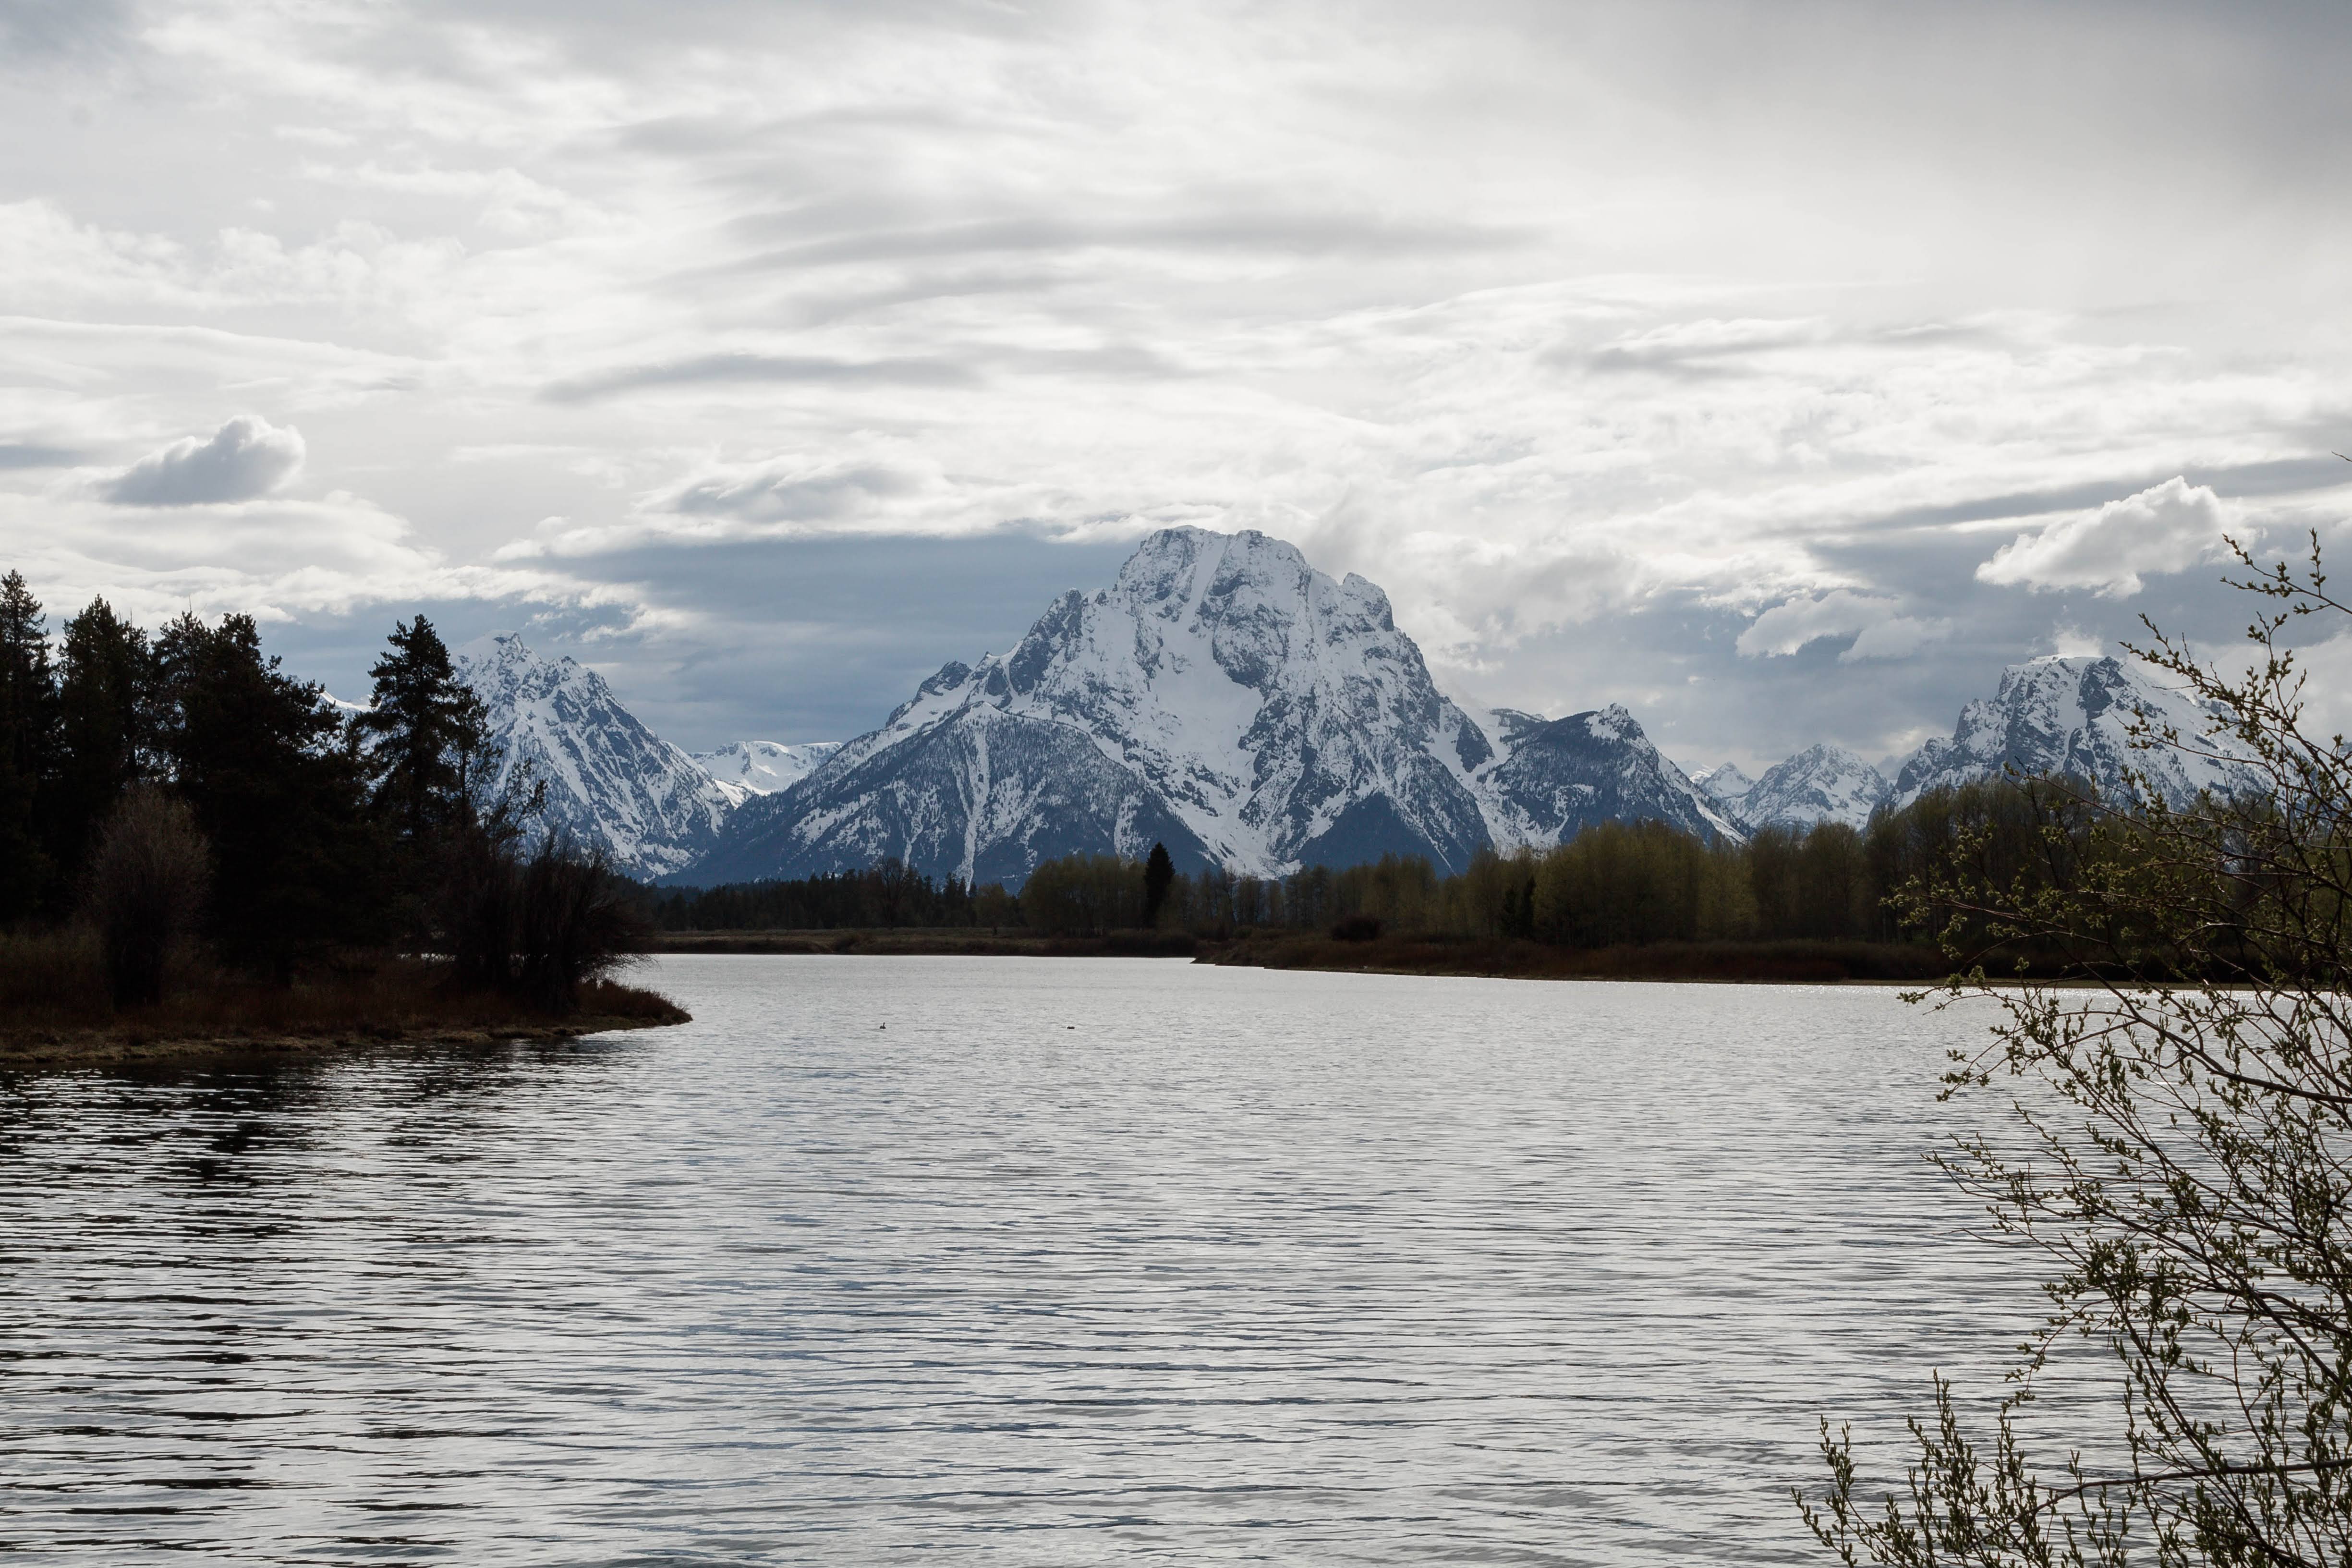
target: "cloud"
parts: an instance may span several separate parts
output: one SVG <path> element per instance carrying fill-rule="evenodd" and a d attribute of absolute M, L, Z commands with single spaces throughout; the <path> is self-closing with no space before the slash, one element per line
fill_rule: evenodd
<path fill-rule="evenodd" d="M 730 477 L 708 477 L 685 485 L 669 502 L 671 509 L 684 514 L 731 517 L 755 521 L 804 523 L 834 521 L 870 510 L 875 504 L 914 493 L 925 487 L 925 477 L 879 464 L 803 463 L 785 460 Z"/>
<path fill-rule="evenodd" d="M 120 47 L 127 29 L 129 6 L 121 0 L 0 0 L 0 60 L 40 59 L 46 57 L 79 57 L 105 54 Z"/>
<path fill-rule="evenodd" d="M 1948 619 L 1914 617 L 1900 615 L 1897 600 L 1838 589 L 1813 598 L 1793 598 L 1765 611 L 1740 635 L 1736 647 L 1742 657 L 1759 658 L 1792 655 L 1813 641 L 1851 636 L 1854 642 L 1838 657 L 1841 663 L 1908 657 L 1927 643 L 1948 636 L 1952 625 Z"/>
<path fill-rule="evenodd" d="M 2025 586 L 2039 591 L 2089 587 L 2104 597 L 2128 598 L 2143 589 L 2142 574 L 2174 574 L 2211 555 L 2221 545 L 2225 521 L 2219 496 L 2209 488 L 2176 477 L 2134 495 L 2106 503 L 2095 512 L 2053 522 L 2037 533 L 2021 534 L 1977 569 L 1977 579 L 1990 584 Z"/>
<path fill-rule="evenodd" d="M 302 437 L 293 426 L 276 427 L 257 416 L 244 415 L 229 419 L 208 439 L 188 437 L 139 460 L 101 488 L 104 499 L 124 505 L 160 507 L 243 501 L 267 495 L 286 482 L 302 465 L 307 451 Z"/>
<path fill-rule="evenodd" d="M 786 384 L 830 385 L 966 386 L 976 379 L 968 368 L 950 361 L 924 355 L 856 361 L 811 356 L 782 356 L 735 352 L 699 356 L 671 363 L 628 366 L 557 382 L 544 388 L 542 398 L 554 404 L 584 402 L 638 389 L 675 385 Z"/>

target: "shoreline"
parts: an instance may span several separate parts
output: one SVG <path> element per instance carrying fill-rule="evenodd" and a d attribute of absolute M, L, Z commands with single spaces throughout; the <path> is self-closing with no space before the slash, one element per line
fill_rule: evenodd
<path fill-rule="evenodd" d="M 569 1039 L 593 1034 L 664 1027 L 690 1021 L 692 1016 L 673 1006 L 670 1016 L 587 1015 L 538 1023 L 397 1025 L 362 1021 L 338 1026 L 314 1026 L 276 1030 L 231 1030 L 180 1034 L 145 1032 L 134 1026 L 113 1026 L 93 1028 L 55 1028 L 0 1038 L 0 1073 L 26 1069 L 167 1062 L 192 1058 L 278 1058 L 374 1047 L 424 1045 L 484 1045 Z"/>
<path fill-rule="evenodd" d="M 1900 944 L 1794 941 L 1747 943 L 1670 943 L 1592 949 L 1559 948 L 1523 940 L 1464 941 L 1401 936 L 1350 942 L 1307 931 L 1253 932 L 1222 940 L 1139 931 L 1084 938 L 949 928 L 879 930 L 681 931 L 662 933 L 654 950 L 661 953 L 1189 958 L 1194 963 L 1336 972 L 1559 980 L 1631 980 L 1752 984 L 1933 984 L 1951 973 L 1951 962 L 1937 950 Z"/>

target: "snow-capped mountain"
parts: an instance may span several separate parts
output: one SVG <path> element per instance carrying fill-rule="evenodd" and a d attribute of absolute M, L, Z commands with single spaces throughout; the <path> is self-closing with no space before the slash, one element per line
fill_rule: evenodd
<path fill-rule="evenodd" d="M 1499 761 L 1477 771 L 1473 778 L 1498 847 L 1549 847 L 1601 821 L 1658 820 L 1706 838 L 1746 837 L 1736 818 L 1701 791 L 1650 742 L 1626 709 L 1613 703 L 1605 709 L 1506 729 Z"/>
<path fill-rule="evenodd" d="M 2173 750 L 2134 751 L 2127 734 L 2137 709 L 2177 729 L 2183 742 L 2205 746 L 2204 714 L 2191 699 L 2137 675 L 2110 656 L 2043 657 L 2003 670 L 1995 696 L 1966 703 L 1949 742 L 1929 741 L 1905 764 L 1894 785 L 1894 804 L 1906 805 L 1928 789 L 2017 773 L 2025 775 L 2063 774 L 2090 781 L 2110 798 L 2131 795 L 2125 770 L 2140 773 L 2168 803 L 2185 805 L 2205 787 L 2225 794 L 2242 781 L 2240 772 L 2228 762 L 2187 755 Z"/>
<path fill-rule="evenodd" d="M 1737 814 L 1739 803 L 1756 783 L 1735 763 L 1727 762 L 1716 766 L 1690 774 L 1690 781 L 1713 801 Z"/>
<path fill-rule="evenodd" d="M 1866 826 L 1874 810 L 1889 797 L 1893 786 L 1876 768 L 1854 752 L 1834 746 L 1819 743 L 1766 771 L 1731 806 L 1740 820 L 1752 828 L 1773 826 L 1804 829 L 1827 820 L 1859 828 Z"/>
<path fill-rule="evenodd" d="M 739 799 L 777 793 L 804 777 L 842 745 L 838 742 L 788 743 L 766 741 L 739 742 L 713 751 L 690 753 L 691 759 L 716 781 L 740 792 Z"/>
<path fill-rule="evenodd" d="M 731 790 L 712 778 L 683 750 L 656 737 L 622 706 L 602 677 L 568 658 L 543 658 L 509 633 L 487 636 L 454 651 L 457 672 L 482 699 L 493 734 L 505 746 L 502 776 L 527 763 L 548 786 L 544 823 L 604 847 L 618 868 L 634 876 L 653 877 L 675 871 L 710 848 L 721 824 L 747 792 L 740 783 Z"/>
<path fill-rule="evenodd" d="M 1456 869 L 1487 844 L 1549 843 L 1603 816 L 1652 816 L 1709 833 L 1737 833 L 1618 708 L 1550 722 L 1526 713 L 1474 716 L 1436 690 L 1416 644 L 1395 626 L 1385 594 L 1358 575 L 1337 581 L 1311 568 L 1294 546 L 1262 535 L 1172 528 L 1147 537 L 1108 590 L 1057 599 L 1009 654 L 944 666 L 877 731 L 845 744 L 793 787 L 744 805 L 711 855 L 678 879 L 709 883 L 856 868 L 893 856 L 931 874 L 1019 884 L 1039 860 L 1080 850 L 1139 855 L 1162 841 L 1181 866 L 1226 865 L 1262 875 L 1409 854 Z"/>

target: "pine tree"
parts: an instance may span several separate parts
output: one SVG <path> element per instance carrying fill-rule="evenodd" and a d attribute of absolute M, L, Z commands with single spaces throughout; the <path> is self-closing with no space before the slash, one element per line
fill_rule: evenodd
<path fill-rule="evenodd" d="M 19 573 L 12 571 L 0 580 L 0 921 L 20 920 L 37 911 L 52 890 L 56 868 L 43 844 L 45 810 L 52 801 L 57 754 L 57 692 L 43 610 Z"/>
<path fill-rule="evenodd" d="M 1145 864 L 1143 926 L 1155 929 L 1176 876 L 1171 858 L 1162 843 L 1155 843 Z"/>
<path fill-rule="evenodd" d="M 396 623 L 386 651 L 372 668 L 373 707 L 357 721 L 367 740 L 373 781 L 373 805 L 404 843 L 422 844 L 441 828 L 461 818 L 466 809 L 467 760 L 483 751 L 488 740 L 487 718 L 478 695 L 457 676 L 447 648 L 429 622 L 421 614 L 411 623 Z"/>
<path fill-rule="evenodd" d="M 335 944 L 376 937 L 388 917 L 380 841 L 367 822 L 365 773 L 356 740 L 320 687 L 282 673 L 277 658 L 263 656 L 253 618 L 233 614 L 214 629 L 190 615 L 166 627 L 157 643 L 164 703 L 160 739 L 175 784 L 214 848 L 215 869 L 210 926 L 225 957 L 284 982 L 301 959 Z"/>
<path fill-rule="evenodd" d="M 59 751 L 58 807 L 54 814 L 50 852 L 68 885 L 77 884 L 99 832 L 125 792 L 146 773 L 154 740 L 155 670 L 153 654 L 143 630 L 118 616 L 101 596 L 66 624 L 59 689 Z"/>

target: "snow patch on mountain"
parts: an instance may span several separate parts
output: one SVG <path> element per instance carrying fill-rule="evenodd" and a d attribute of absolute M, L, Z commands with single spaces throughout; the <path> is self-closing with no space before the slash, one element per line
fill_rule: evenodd
<path fill-rule="evenodd" d="M 2065 775 L 2090 782 L 2110 799 L 2137 795 L 2126 771 L 2140 773 L 2169 805 L 2188 805 L 2202 788 L 2224 794 L 2243 786 L 2247 773 L 2231 756 L 2235 749 L 2205 737 L 2206 714 L 2191 698 L 2138 675 L 2110 656 L 2051 656 L 2005 668 L 1994 697 L 1966 703 L 1948 742 L 1931 742 L 1912 756 L 1895 781 L 1893 801 L 1906 805 L 1927 790 L 2006 776 Z M 2221 754 L 2206 758 L 2163 747 L 2149 752 L 2132 748 L 2129 731 L 2137 712 L 2177 730 L 2181 741 Z"/>
<path fill-rule="evenodd" d="M 1650 742 L 1619 706 L 1554 721 L 1508 710 L 1476 716 L 1443 694 L 1376 584 L 1316 572 L 1294 546 L 1251 531 L 1224 535 L 1182 527 L 1149 535 L 1107 590 L 1062 595 L 1008 654 L 943 666 L 875 731 L 845 743 L 789 790 L 747 804 L 693 879 L 705 882 L 839 870 L 892 855 L 935 875 L 1020 882 L 1041 858 L 1078 849 L 1138 856 L 1163 841 L 1181 865 L 1222 865 L 1259 875 L 1412 854 L 1455 870 L 1487 845 L 1549 844 L 1597 819 L 1652 816 L 1710 835 L 1738 832 Z"/>
<path fill-rule="evenodd" d="M 777 793 L 800 780 L 841 747 L 841 742 L 824 742 L 792 743 L 765 741 L 746 741 L 707 752 L 689 753 L 695 763 L 740 800 Z"/>
<path fill-rule="evenodd" d="M 656 736 L 621 704 L 602 677 L 567 657 L 549 660 L 530 649 L 515 633 L 501 633 L 477 639 L 454 652 L 457 671 L 484 702 L 491 732 L 503 748 L 500 783 L 526 766 L 548 786 L 543 825 L 604 847 L 618 868 L 635 877 L 655 877 L 677 870 L 708 851 L 745 789 L 722 785 L 681 749 Z"/>
<path fill-rule="evenodd" d="M 1689 774 L 1690 781 L 1710 798 L 1736 814 L 1740 801 L 1757 782 L 1733 763 L 1727 762 Z"/>
<path fill-rule="evenodd" d="M 1730 813 L 1695 786 L 1680 768 L 1662 754 L 1622 704 L 1512 729 L 1500 759 L 1473 775 L 1499 848 L 1549 847 L 1600 822 L 1656 820 L 1706 838 L 1744 839 L 1745 831 Z"/>
<path fill-rule="evenodd" d="M 1893 786 L 1874 766 L 1850 750 L 1818 743 L 1768 770 L 1733 806 L 1742 821 L 1753 828 L 1774 827 L 1806 829 L 1823 822 L 1835 822 L 1857 828 L 1866 826 L 1874 811 L 1889 797 Z"/>

